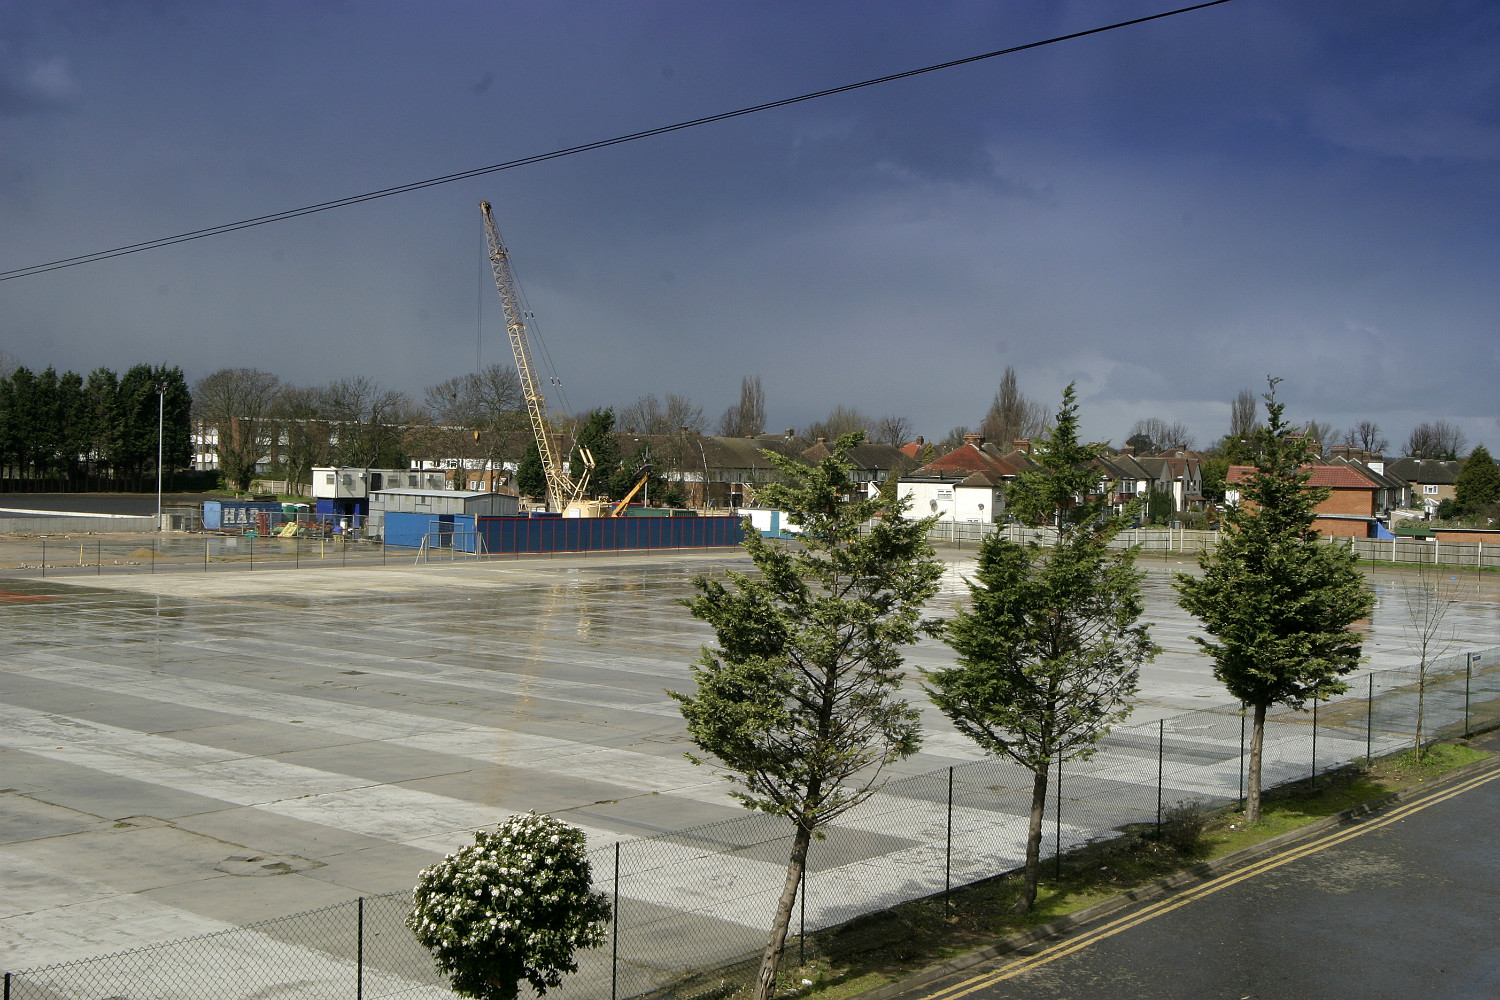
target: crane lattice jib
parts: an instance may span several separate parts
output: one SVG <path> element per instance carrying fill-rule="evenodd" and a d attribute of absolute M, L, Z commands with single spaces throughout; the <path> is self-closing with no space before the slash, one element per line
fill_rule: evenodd
<path fill-rule="evenodd" d="M 545 399 L 539 389 L 533 368 L 525 326 L 508 260 L 508 254 L 493 220 L 489 203 L 482 200 L 481 206 L 485 227 L 489 255 L 495 282 L 505 313 L 508 333 L 532 427 L 547 482 L 549 507 L 560 511 L 570 502 L 581 499 L 587 483 L 587 472 L 582 482 L 575 482 L 559 462 L 553 448 L 546 419 Z"/>

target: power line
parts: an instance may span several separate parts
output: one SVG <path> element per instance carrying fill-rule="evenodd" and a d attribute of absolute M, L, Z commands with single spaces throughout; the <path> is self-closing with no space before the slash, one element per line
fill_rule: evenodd
<path fill-rule="evenodd" d="M 576 145 L 449 174 L 161 238 L 0 272 L 0 281 L 11 280 L 228 233 L 385 198 L 507 170 L 797 104 L 961 66 L 1220 5 L 1231 0 L 1209 0 L 1197 4 L 893 74 L 748 107 Z"/>

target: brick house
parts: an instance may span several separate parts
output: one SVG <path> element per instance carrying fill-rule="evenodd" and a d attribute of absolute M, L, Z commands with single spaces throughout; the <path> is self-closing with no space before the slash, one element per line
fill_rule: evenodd
<path fill-rule="evenodd" d="M 1390 462 L 1386 467 L 1385 472 L 1410 484 L 1412 505 L 1422 507 L 1427 516 L 1432 516 L 1441 502 L 1446 499 L 1453 499 L 1456 494 L 1456 481 L 1463 464 L 1459 461 L 1450 461 L 1404 457 Z"/>
<path fill-rule="evenodd" d="M 908 514 L 913 517 L 923 517 L 935 514 L 944 520 L 989 523 L 996 522 L 1005 508 L 1004 485 L 1033 463 L 1029 456 L 1030 442 L 1024 439 L 1013 442 L 1013 450 L 1006 453 L 976 433 L 969 433 L 959 447 L 908 473 L 899 479 L 899 494 L 909 500 Z"/>
<path fill-rule="evenodd" d="M 1313 527 L 1323 536 L 1344 537 L 1375 537 L 1378 520 L 1377 494 L 1380 488 L 1368 478 L 1345 464 L 1309 466 L 1312 474 L 1307 484 L 1312 487 L 1328 487 L 1332 493 L 1317 506 Z M 1239 503 L 1240 493 L 1235 484 L 1245 482 L 1255 471 L 1254 466 L 1231 466 L 1226 477 L 1226 504 Z"/>

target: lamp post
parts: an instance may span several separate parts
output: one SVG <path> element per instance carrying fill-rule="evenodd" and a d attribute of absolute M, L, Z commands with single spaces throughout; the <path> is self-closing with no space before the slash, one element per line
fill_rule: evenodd
<path fill-rule="evenodd" d="M 162 519 L 162 472 L 163 450 L 163 424 L 165 383 L 158 382 L 156 386 L 159 399 L 158 426 L 157 485 L 157 505 L 156 509 L 157 529 L 161 531 Z"/>

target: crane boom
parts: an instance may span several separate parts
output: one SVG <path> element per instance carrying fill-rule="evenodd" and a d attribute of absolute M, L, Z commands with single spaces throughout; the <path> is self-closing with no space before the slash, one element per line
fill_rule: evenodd
<path fill-rule="evenodd" d="M 575 482 L 558 460 L 547 427 L 545 401 L 534 375 L 526 329 L 508 260 L 508 254 L 493 220 L 489 202 L 481 201 L 480 205 L 484 221 L 489 257 L 496 285 L 506 318 L 507 329 L 534 436 L 542 462 L 547 483 L 547 501 L 550 510 L 563 511 L 569 504 L 582 500 L 593 463 L 587 449 L 581 449 L 586 468 L 580 480 Z"/>

